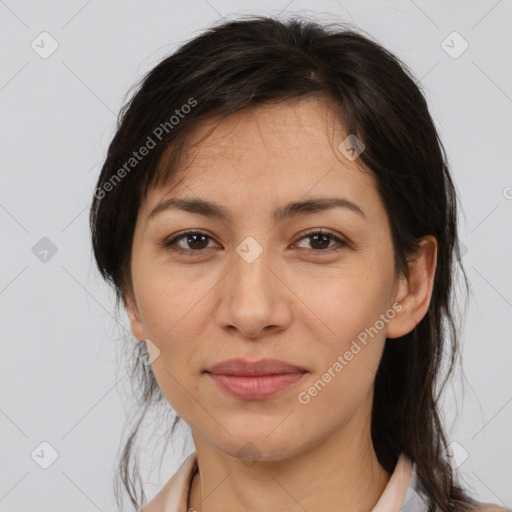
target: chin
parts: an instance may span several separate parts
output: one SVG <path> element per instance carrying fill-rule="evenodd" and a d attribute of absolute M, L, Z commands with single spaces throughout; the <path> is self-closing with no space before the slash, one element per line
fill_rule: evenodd
<path fill-rule="evenodd" d="M 258 461 L 277 461 L 286 459 L 294 456 L 304 449 L 300 441 L 290 436 L 288 432 L 284 430 L 278 434 L 274 431 L 276 424 L 275 422 L 273 427 L 268 429 L 253 431 L 245 431 L 238 434 L 232 431 L 233 437 L 228 437 L 225 442 L 215 443 L 220 450 L 231 456 L 239 459 L 243 462 L 245 461 L 248 466 Z"/>

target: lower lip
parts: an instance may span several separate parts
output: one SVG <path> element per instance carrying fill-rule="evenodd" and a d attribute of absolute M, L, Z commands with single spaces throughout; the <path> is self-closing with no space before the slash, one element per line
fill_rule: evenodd
<path fill-rule="evenodd" d="M 295 372 L 289 373 L 260 376 L 244 376 L 224 375 L 207 373 L 221 389 L 233 397 L 244 400 L 262 400 L 268 398 L 293 385 L 302 379 L 306 372 Z"/>

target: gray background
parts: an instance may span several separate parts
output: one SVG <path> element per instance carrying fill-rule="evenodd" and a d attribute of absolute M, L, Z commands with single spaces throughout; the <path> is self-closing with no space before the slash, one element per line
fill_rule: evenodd
<path fill-rule="evenodd" d="M 420 79 L 447 150 L 463 210 L 460 220 L 461 238 L 467 250 L 463 258 L 473 292 L 462 337 L 464 370 L 448 388 L 443 406 L 455 463 L 464 481 L 478 499 L 512 507 L 512 379 L 510 373 L 512 346 L 508 322 L 512 312 L 511 229 L 512 199 L 511 147 L 512 83 L 512 1 L 304 1 L 274 0 L 237 2 L 224 0 L 150 1 L 0 1 L 0 150 L 0 229 L 1 237 L 0 304 L 2 355 L 0 362 L 0 448 L 0 511 L 113 511 L 112 476 L 129 396 L 128 380 L 122 365 L 116 365 L 120 334 L 128 325 L 125 316 L 119 326 L 113 318 L 113 294 L 100 280 L 92 261 L 87 213 L 97 175 L 115 126 L 115 117 L 133 83 L 170 51 L 221 17 L 230 18 L 242 13 L 311 14 L 322 21 L 336 18 L 357 24 L 402 58 Z M 148 497 L 152 497 L 192 449 L 185 427 L 168 453 L 161 474 L 156 467 L 158 450 L 145 462 Z M 52 40 L 40 33 L 47 31 L 59 47 L 45 59 L 30 46 L 34 40 L 39 52 L 51 50 Z M 39 465 L 51 462 L 51 450 L 40 443 L 48 442 L 59 455 L 46 470 Z"/>

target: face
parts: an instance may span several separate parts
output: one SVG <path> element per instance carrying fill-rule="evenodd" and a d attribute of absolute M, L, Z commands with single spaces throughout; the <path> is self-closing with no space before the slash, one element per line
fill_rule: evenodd
<path fill-rule="evenodd" d="M 328 103 L 317 98 L 248 108 L 223 121 L 208 138 L 198 144 L 188 165 L 183 183 L 151 189 L 139 211 L 133 241 L 131 268 L 134 295 L 127 304 L 134 337 L 149 340 L 160 352 L 151 364 L 160 389 L 173 409 L 189 424 L 195 437 L 234 457 L 251 442 L 263 460 L 279 459 L 312 447 L 329 437 L 369 432 L 374 380 L 388 332 L 396 319 L 397 280 L 395 274 L 389 220 L 371 172 L 362 172 L 359 159 L 351 160 L 338 147 L 348 135 L 336 121 Z M 205 371 L 214 364 L 234 358 L 248 360 L 277 359 L 303 370 L 289 384 L 265 398 L 233 396 Z M 151 211 L 168 199 L 203 201 L 216 204 L 223 217 L 169 206 L 151 215 Z M 324 201 L 342 199 L 336 206 L 281 210 L 285 204 L 313 200 Z M 211 125 L 204 125 L 193 134 L 197 141 Z"/>

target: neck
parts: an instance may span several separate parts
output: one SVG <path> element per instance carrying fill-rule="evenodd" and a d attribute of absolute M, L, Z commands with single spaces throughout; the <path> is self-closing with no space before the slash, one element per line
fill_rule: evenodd
<path fill-rule="evenodd" d="M 371 439 L 369 428 L 364 432 L 359 431 L 361 423 L 354 421 L 322 442 L 290 457 L 273 460 L 261 460 L 252 465 L 246 465 L 239 459 L 219 450 L 203 439 L 194 436 L 199 471 L 191 484 L 188 507 L 200 512 L 215 512 L 280 510 L 303 512 L 307 510 L 321 510 L 325 512 L 370 512 L 381 496 L 390 478 L 390 474 L 379 464 Z"/>

